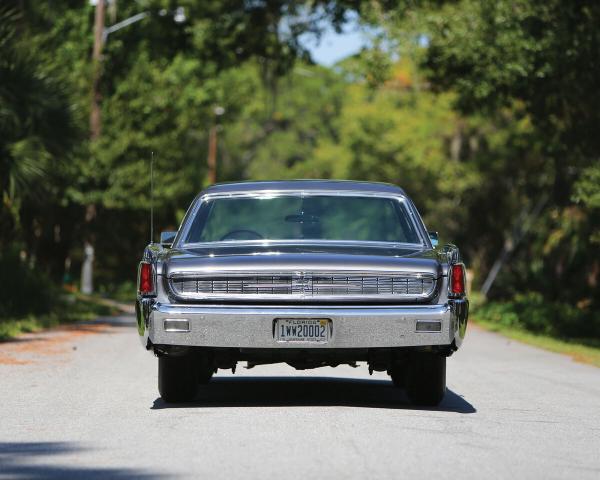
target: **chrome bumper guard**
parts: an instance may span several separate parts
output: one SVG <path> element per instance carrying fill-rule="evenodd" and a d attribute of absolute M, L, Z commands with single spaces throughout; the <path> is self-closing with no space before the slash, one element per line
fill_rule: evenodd
<path fill-rule="evenodd" d="M 304 349 L 335 348 L 365 348 L 422 346 L 460 344 L 465 331 L 468 308 L 467 300 L 457 300 L 441 305 L 349 307 L 269 306 L 228 306 L 155 304 L 146 309 L 145 319 L 139 318 L 137 323 L 144 322 L 147 328 L 143 335 L 154 344 L 190 346 L 244 348 L 300 348 Z M 282 318 L 308 318 L 329 319 L 331 327 L 331 334 L 328 343 L 290 343 L 277 341 L 274 334 L 275 321 Z M 423 331 L 417 328 L 417 322 L 439 323 L 439 331 Z M 174 325 L 188 325 L 189 331 L 184 328 L 170 328 Z M 137 309 L 140 314 L 145 309 Z"/>

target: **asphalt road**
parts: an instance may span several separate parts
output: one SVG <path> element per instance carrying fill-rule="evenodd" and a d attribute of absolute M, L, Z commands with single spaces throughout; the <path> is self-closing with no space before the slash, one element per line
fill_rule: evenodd
<path fill-rule="evenodd" d="M 267 366 L 218 374 L 210 385 L 204 388 L 196 403 L 175 407 L 164 404 L 158 397 L 156 385 L 157 360 L 140 347 L 129 316 L 40 334 L 30 334 L 15 342 L 0 344 L 0 478 L 64 479 L 71 478 L 167 478 L 171 477 L 268 479 L 489 478 L 550 478 L 600 479 L 600 369 L 573 362 L 570 358 L 535 349 L 471 327 L 463 349 L 448 360 L 448 394 L 439 409 L 421 409 L 410 406 L 402 392 L 393 388 L 385 373 L 369 376 L 366 368 L 339 367 L 298 372 L 286 366 Z"/>

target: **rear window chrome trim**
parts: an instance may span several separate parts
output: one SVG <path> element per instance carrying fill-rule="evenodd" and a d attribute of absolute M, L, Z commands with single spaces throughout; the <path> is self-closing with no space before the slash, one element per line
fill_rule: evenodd
<path fill-rule="evenodd" d="M 407 248 L 421 251 L 426 249 L 424 245 L 419 243 L 392 242 L 376 241 L 348 240 L 334 240 L 308 239 L 304 240 L 300 239 L 268 239 L 270 240 L 261 239 L 259 240 L 230 240 L 210 242 L 194 242 L 182 244 L 182 248 L 228 247 L 247 246 L 266 246 L 270 247 L 285 246 L 317 246 L 321 245 L 334 246 L 363 246 L 370 247 Z"/>
<path fill-rule="evenodd" d="M 353 197 L 360 197 L 379 198 L 393 200 L 402 204 L 408 214 L 410 221 L 421 240 L 421 243 L 388 242 L 382 241 L 342 240 L 309 240 L 309 244 L 317 244 L 322 242 L 326 244 L 342 244 L 346 243 L 353 244 L 375 244 L 385 246 L 404 246 L 428 248 L 432 248 L 430 241 L 418 212 L 408 197 L 398 194 L 382 194 L 378 192 L 347 190 L 332 191 L 328 190 L 262 190 L 254 192 L 207 193 L 199 196 L 188 211 L 183 221 L 177 237 L 172 245 L 178 248 L 189 248 L 205 246 L 235 246 L 247 244 L 254 245 L 272 244 L 285 242 L 287 240 L 265 239 L 250 241 L 246 240 L 242 241 L 194 242 L 187 243 L 182 240 L 188 236 L 193 220 L 202 204 L 207 201 L 222 198 L 272 198 L 284 196 L 300 196 L 301 198 L 310 196 Z M 307 245 L 304 243 L 298 243 L 298 240 L 292 240 L 290 244 Z"/>

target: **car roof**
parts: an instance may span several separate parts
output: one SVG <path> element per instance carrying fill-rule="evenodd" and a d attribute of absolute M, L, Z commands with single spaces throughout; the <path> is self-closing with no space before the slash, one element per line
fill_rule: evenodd
<path fill-rule="evenodd" d="M 279 180 L 275 181 L 250 181 L 214 184 L 206 189 L 202 194 L 233 193 L 268 191 L 299 191 L 303 190 L 336 191 L 367 192 L 372 193 L 393 194 L 406 196 L 404 192 L 400 187 L 388 183 L 342 180 Z"/>

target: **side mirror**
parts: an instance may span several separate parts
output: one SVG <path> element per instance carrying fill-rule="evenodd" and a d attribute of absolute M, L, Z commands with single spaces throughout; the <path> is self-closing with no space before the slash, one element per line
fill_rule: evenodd
<path fill-rule="evenodd" d="M 160 237 L 160 243 L 162 247 L 169 248 L 171 247 L 174 240 L 176 236 L 177 232 L 171 231 L 164 231 L 166 232 L 161 232 Z"/>
<path fill-rule="evenodd" d="M 431 232 L 428 232 L 431 243 L 433 247 L 437 247 L 439 243 L 439 239 L 438 232 L 433 231 L 429 231 Z"/>

